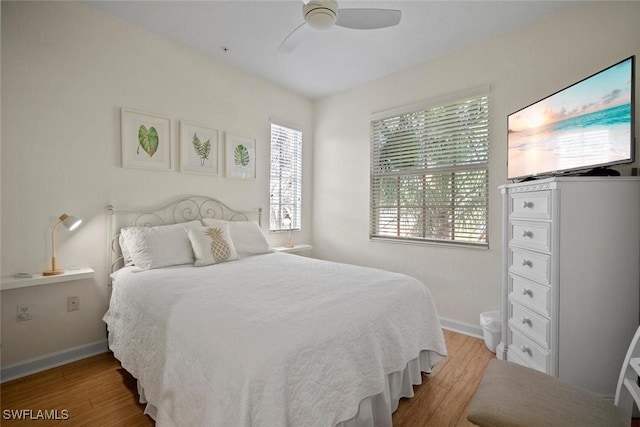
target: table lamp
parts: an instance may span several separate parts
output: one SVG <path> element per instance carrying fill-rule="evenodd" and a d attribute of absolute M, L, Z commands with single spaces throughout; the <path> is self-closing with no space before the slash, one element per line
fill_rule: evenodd
<path fill-rule="evenodd" d="M 62 223 L 68 230 L 72 231 L 80 225 L 82 221 L 76 217 L 67 215 L 63 213 L 59 218 L 59 220 L 53 228 L 52 233 L 52 250 L 51 269 L 43 272 L 43 276 L 47 276 L 56 275 L 64 273 L 65 270 L 57 269 L 56 265 L 55 250 L 55 235 L 57 227 Z"/>
<path fill-rule="evenodd" d="M 294 246 L 291 240 L 291 230 L 292 220 L 289 214 L 287 213 L 286 212 L 283 218 L 283 223 L 288 226 L 288 240 L 286 244 L 284 246 L 287 248 L 293 248 Z"/>

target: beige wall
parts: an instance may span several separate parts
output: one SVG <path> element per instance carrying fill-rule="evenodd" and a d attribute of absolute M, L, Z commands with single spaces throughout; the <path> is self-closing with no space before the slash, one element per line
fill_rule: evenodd
<path fill-rule="evenodd" d="M 84 226 L 72 233 L 58 229 L 58 261 L 64 268 L 92 266 L 96 271 L 95 279 L 2 291 L 2 366 L 105 339 L 105 324 L 100 320 L 107 308 L 106 263 L 106 205 L 112 204 L 122 209 L 151 207 L 185 194 L 211 195 L 240 210 L 261 207 L 268 213 L 269 138 L 270 118 L 281 118 L 303 130 L 304 171 L 303 229 L 293 240 L 311 241 L 311 183 L 312 101 L 220 63 L 80 3 L 64 2 L 2 2 L 2 52 L 1 274 L 42 271 L 49 264 L 51 231 L 58 215 L 65 212 L 84 218 Z M 203 124 L 227 132 L 257 138 L 257 180 L 239 180 L 178 173 L 179 120 Z M 174 172 L 127 169 L 121 168 L 120 115 L 121 106 L 172 118 Z M 30 304 L 33 320 L 17 323 L 16 305 Z M 66 296 L 80 295 L 80 311 L 67 313 Z M 281 234 L 269 236 L 273 244 L 283 243 L 287 236 Z"/>
<path fill-rule="evenodd" d="M 640 2 L 590 2 L 506 35 L 466 48 L 318 101 L 315 105 L 313 230 L 315 254 L 320 257 L 407 273 L 420 279 L 431 288 L 441 316 L 478 327 L 480 312 L 501 309 L 501 200 L 497 186 L 506 183 L 506 118 L 508 114 L 632 55 L 640 56 Z M 483 85 L 490 85 L 490 189 L 489 250 L 465 249 L 437 246 L 384 243 L 368 240 L 369 188 L 369 121 L 373 113 L 434 98 Z M 631 168 L 623 168 L 628 175 Z"/>

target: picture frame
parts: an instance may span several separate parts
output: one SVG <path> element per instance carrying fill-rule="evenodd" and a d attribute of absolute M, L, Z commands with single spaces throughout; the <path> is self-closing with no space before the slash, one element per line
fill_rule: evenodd
<path fill-rule="evenodd" d="M 207 175 L 218 176 L 220 169 L 220 154 L 219 131 L 209 127 L 183 121 L 180 121 L 180 172 Z"/>
<path fill-rule="evenodd" d="M 225 166 L 227 178 L 246 179 L 256 179 L 256 142 L 255 138 L 246 137 L 227 133 L 225 139 Z"/>
<path fill-rule="evenodd" d="M 122 154 L 122 168 L 129 168 L 172 171 L 171 152 L 171 122 L 169 118 L 128 109 L 121 108 Z"/>

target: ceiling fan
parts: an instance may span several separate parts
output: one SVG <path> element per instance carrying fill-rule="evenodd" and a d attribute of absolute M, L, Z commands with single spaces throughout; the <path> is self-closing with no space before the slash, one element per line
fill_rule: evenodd
<path fill-rule="evenodd" d="M 402 14 L 400 10 L 389 9 L 359 8 L 339 9 L 336 0 L 303 0 L 303 16 L 305 21 L 291 32 L 279 46 L 278 53 L 291 53 L 307 35 L 310 30 L 327 30 L 335 25 L 352 29 L 378 29 L 397 25 L 400 21 Z"/>

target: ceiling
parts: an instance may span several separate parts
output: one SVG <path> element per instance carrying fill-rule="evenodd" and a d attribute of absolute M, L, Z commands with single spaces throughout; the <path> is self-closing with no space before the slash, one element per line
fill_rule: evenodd
<path fill-rule="evenodd" d="M 276 52 L 281 43 L 303 21 L 301 0 L 224 1 L 184 1 L 88 1 L 89 5 L 214 58 L 266 79 L 311 99 L 320 98 L 416 64 L 422 63 L 446 53 L 531 23 L 580 2 L 574 1 L 371 1 L 339 1 L 340 8 L 385 8 L 402 10 L 402 18 L 399 25 L 378 30 L 355 30 L 335 26 L 325 31 L 309 31 L 308 35 L 291 54 L 283 54 Z"/>

